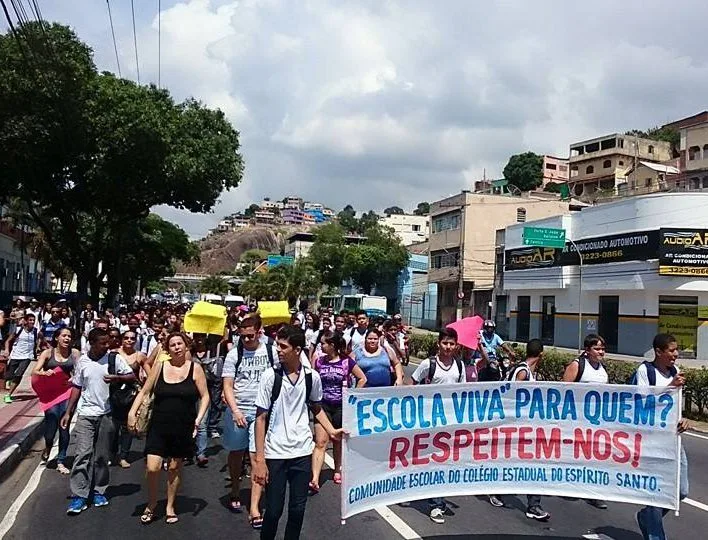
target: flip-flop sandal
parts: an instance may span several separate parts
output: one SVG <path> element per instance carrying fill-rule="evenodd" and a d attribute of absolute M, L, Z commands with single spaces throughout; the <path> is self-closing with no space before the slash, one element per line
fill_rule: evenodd
<path fill-rule="evenodd" d="M 169 524 L 176 524 L 179 520 L 178 516 L 176 515 L 166 515 L 165 520 L 166 523 Z"/>
<path fill-rule="evenodd" d="M 229 508 L 232 512 L 236 513 L 240 513 L 242 511 L 242 507 L 240 502 L 236 497 L 230 496 L 229 504 Z"/>
<path fill-rule="evenodd" d="M 148 508 L 146 508 L 140 518 L 140 521 L 143 525 L 147 525 L 151 523 L 155 520 L 155 515 L 153 511 Z"/>
<path fill-rule="evenodd" d="M 249 521 L 252 528 L 256 530 L 263 528 L 262 527 L 263 521 L 263 517 L 259 515 L 260 516 L 255 516 L 249 517 Z"/>

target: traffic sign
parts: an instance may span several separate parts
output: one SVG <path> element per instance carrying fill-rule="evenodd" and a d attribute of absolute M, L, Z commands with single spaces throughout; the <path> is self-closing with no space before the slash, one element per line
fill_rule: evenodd
<path fill-rule="evenodd" d="M 279 265 L 293 265 L 294 261 L 294 257 L 289 256 L 273 255 L 268 255 L 268 258 L 267 262 L 268 268 L 272 268 Z"/>
<path fill-rule="evenodd" d="M 561 248 L 565 247 L 566 237 L 566 233 L 564 229 L 533 227 L 524 227 L 523 234 L 523 245 L 536 246 L 557 248 Z"/>

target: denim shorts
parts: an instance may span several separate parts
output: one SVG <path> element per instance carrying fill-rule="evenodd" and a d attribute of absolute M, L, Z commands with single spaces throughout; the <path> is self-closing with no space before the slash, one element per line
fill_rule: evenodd
<path fill-rule="evenodd" d="M 255 453 L 255 414 L 251 413 L 245 414 L 247 426 L 243 428 L 237 427 L 233 420 L 232 411 L 227 406 L 224 415 L 224 428 L 221 442 L 224 449 L 228 451 L 247 451 Z"/>

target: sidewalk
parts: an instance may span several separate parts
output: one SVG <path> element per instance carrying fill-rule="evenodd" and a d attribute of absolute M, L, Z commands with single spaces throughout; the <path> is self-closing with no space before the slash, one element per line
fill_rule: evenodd
<path fill-rule="evenodd" d="M 31 378 L 30 374 L 36 362 L 32 362 L 28 368 L 19 387 L 13 396 L 14 402 L 7 405 L 0 400 L 0 479 L 10 472 L 41 435 L 41 427 L 44 416 L 39 407 L 38 401 L 31 387 Z M 0 395 L 4 396 L 6 392 L 2 391 Z"/>

